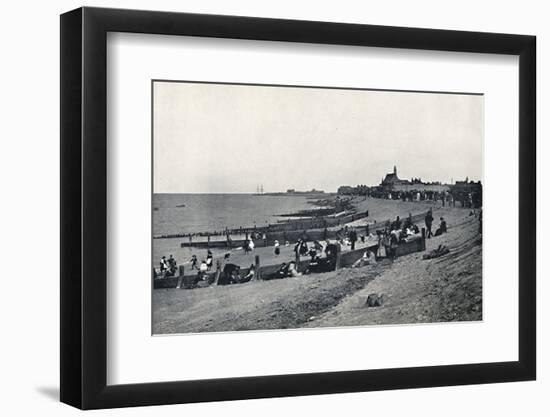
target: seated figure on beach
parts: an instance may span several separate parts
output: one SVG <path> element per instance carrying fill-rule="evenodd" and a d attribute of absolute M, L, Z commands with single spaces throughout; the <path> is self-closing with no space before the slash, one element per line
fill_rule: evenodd
<path fill-rule="evenodd" d="M 199 269 L 195 278 L 193 281 L 193 285 L 197 285 L 200 281 L 204 281 L 206 277 L 207 273 L 207 268 L 206 261 L 202 259 Z"/>
<path fill-rule="evenodd" d="M 276 277 L 279 278 L 286 278 L 288 275 L 289 266 L 287 263 L 283 262 L 279 268 L 276 273 Z"/>
<path fill-rule="evenodd" d="M 442 216 L 440 219 L 440 225 L 439 227 L 436 231 L 434 236 L 439 236 L 447 232 L 447 227 L 446 222 Z"/>
<path fill-rule="evenodd" d="M 311 261 L 313 261 L 318 257 L 316 248 L 314 247 L 316 246 L 312 246 L 309 251 L 308 253 L 309 257 L 310 255 Z"/>
<path fill-rule="evenodd" d="M 320 242 L 316 240 L 313 242 L 313 246 L 317 252 L 322 253 L 323 249 L 323 247 L 320 243 Z"/>
<path fill-rule="evenodd" d="M 199 274 L 203 279 L 206 274 L 208 270 L 208 266 L 205 260 L 203 258 L 200 265 L 198 274 Z"/>
<path fill-rule="evenodd" d="M 317 263 L 312 265 L 310 262 L 310 272 L 326 272 L 334 270 L 336 265 L 336 260 L 338 251 L 338 247 L 336 243 L 330 243 L 327 239 L 327 243 L 325 247 L 325 252 L 326 258 L 317 258 Z"/>
<path fill-rule="evenodd" d="M 401 240 L 402 235 L 402 231 L 399 229 L 395 229 L 390 232 L 390 240 L 392 239 L 398 242 Z"/>
<path fill-rule="evenodd" d="M 352 268 L 356 268 L 361 267 L 372 264 L 376 264 L 376 257 L 375 255 L 372 251 L 369 250 L 365 251 L 362 257 L 353 263 Z"/>
<path fill-rule="evenodd" d="M 297 270 L 296 263 L 293 261 L 291 261 L 288 266 L 288 276 L 291 277 L 295 277 L 303 275 Z"/>
<path fill-rule="evenodd" d="M 220 276 L 218 281 L 218 285 L 228 285 L 235 282 L 235 278 L 239 276 L 240 268 L 239 266 L 231 263 L 228 263 L 224 266 L 222 274 Z"/>
<path fill-rule="evenodd" d="M 238 278 L 238 283 L 245 283 L 250 281 L 254 278 L 255 274 L 255 266 L 252 264 L 251 263 L 249 270 L 249 271 L 244 277 L 240 278 Z"/>

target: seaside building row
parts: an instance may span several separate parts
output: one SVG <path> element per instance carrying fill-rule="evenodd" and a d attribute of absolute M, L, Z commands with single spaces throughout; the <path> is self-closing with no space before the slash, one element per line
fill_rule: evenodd
<path fill-rule="evenodd" d="M 462 206 L 478 208 L 482 206 L 482 188 L 481 181 L 469 181 L 467 177 L 464 181 L 457 181 L 453 184 L 444 184 L 440 182 L 425 182 L 420 178 L 400 179 L 397 172 L 397 167 L 394 165 L 393 172 L 389 173 L 383 178 L 378 186 L 369 186 L 362 184 L 354 187 L 350 186 L 342 186 L 338 188 L 338 195 L 356 195 L 367 196 L 376 198 L 399 199 L 406 201 L 435 200 L 440 200 L 444 203 L 456 205 L 457 200 Z"/>

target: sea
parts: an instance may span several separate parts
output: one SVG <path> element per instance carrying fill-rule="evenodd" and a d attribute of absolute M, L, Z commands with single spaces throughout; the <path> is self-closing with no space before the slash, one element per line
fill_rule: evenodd
<path fill-rule="evenodd" d="M 227 228 L 263 226 L 287 218 L 280 215 L 294 213 L 300 210 L 315 208 L 307 202 L 316 201 L 320 197 L 256 194 L 153 194 L 153 236 L 159 235 L 206 232 L 221 232 Z M 205 249 L 187 248 L 181 248 L 179 244 L 187 238 L 167 238 L 163 239 L 153 239 L 153 265 L 157 267 L 161 257 L 172 254 L 179 263 L 187 262 L 194 253 L 199 257 L 204 255 Z M 213 253 L 225 251 L 219 249 Z"/>

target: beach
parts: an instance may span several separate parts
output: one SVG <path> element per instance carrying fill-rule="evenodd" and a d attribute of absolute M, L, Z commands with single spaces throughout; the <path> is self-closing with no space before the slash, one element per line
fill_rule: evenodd
<path fill-rule="evenodd" d="M 153 330 L 154 334 L 319 327 L 358 326 L 380 324 L 403 324 L 482 320 L 482 291 L 481 268 L 482 249 L 478 220 L 467 208 L 441 207 L 441 203 L 427 202 L 409 202 L 359 197 L 354 197 L 354 204 L 358 210 L 369 210 L 368 221 L 381 223 L 398 215 L 402 218 L 425 212 L 432 207 L 436 226 L 440 217 L 444 217 L 448 226 L 448 233 L 426 240 L 426 251 L 403 256 L 393 261 L 388 259 L 360 268 L 343 268 L 335 271 L 270 281 L 253 281 L 246 284 L 181 290 L 170 288 L 153 290 Z M 257 247 L 252 254 L 230 254 L 234 262 L 245 265 L 253 263 L 256 254 L 265 262 L 272 262 L 273 247 Z M 447 246 L 451 253 L 439 258 L 423 261 L 422 256 L 441 245 Z M 384 303 L 378 307 L 366 307 L 366 301 L 370 293 L 384 294 Z M 277 260 L 287 261 L 293 257 L 292 247 L 284 248 Z"/>

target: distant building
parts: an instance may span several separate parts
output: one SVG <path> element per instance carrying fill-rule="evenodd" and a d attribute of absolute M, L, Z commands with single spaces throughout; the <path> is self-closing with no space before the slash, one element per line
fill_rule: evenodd
<path fill-rule="evenodd" d="M 473 182 L 475 181 L 469 181 L 468 177 L 466 177 L 465 181 L 457 181 L 450 188 L 453 195 L 457 200 L 462 201 L 468 206 L 478 208 L 482 206 L 482 186 L 481 181 Z"/>
<path fill-rule="evenodd" d="M 397 174 L 397 168 L 395 165 L 392 173 L 388 173 L 377 188 L 377 191 L 382 193 L 414 191 L 423 192 L 445 192 L 450 190 L 450 186 L 439 182 L 424 182 L 419 178 L 411 178 L 411 180 L 400 179 Z"/>
<path fill-rule="evenodd" d="M 376 198 L 399 199 L 406 201 L 417 201 L 421 200 L 440 201 L 455 205 L 458 201 L 463 207 L 481 207 L 482 203 L 482 189 L 481 182 L 468 181 L 467 177 L 465 181 L 457 181 L 454 185 L 444 184 L 438 181 L 434 182 L 423 182 L 421 178 L 412 178 L 409 180 L 399 178 L 396 165 L 392 173 L 388 173 L 381 181 L 380 185 L 369 187 L 365 185 L 349 186 L 340 186 L 338 189 L 338 195 L 362 195 Z"/>
<path fill-rule="evenodd" d="M 289 194 L 323 194 L 324 192 L 324 190 L 316 190 L 314 187 L 312 190 L 308 191 L 298 191 L 294 189 L 287 189 L 286 193 Z"/>
<path fill-rule="evenodd" d="M 341 195 L 350 195 L 354 194 L 355 188 L 356 187 L 346 186 L 340 186 L 337 191 L 338 194 Z"/>
<path fill-rule="evenodd" d="M 384 187 L 392 187 L 398 185 L 407 185 L 411 183 L 407 180 L 400 180 L 397 174 L 397 168 L 398 167 L 394 166 L 393 173 L 388 173 L 382 181 L 380 185 Z"/>

